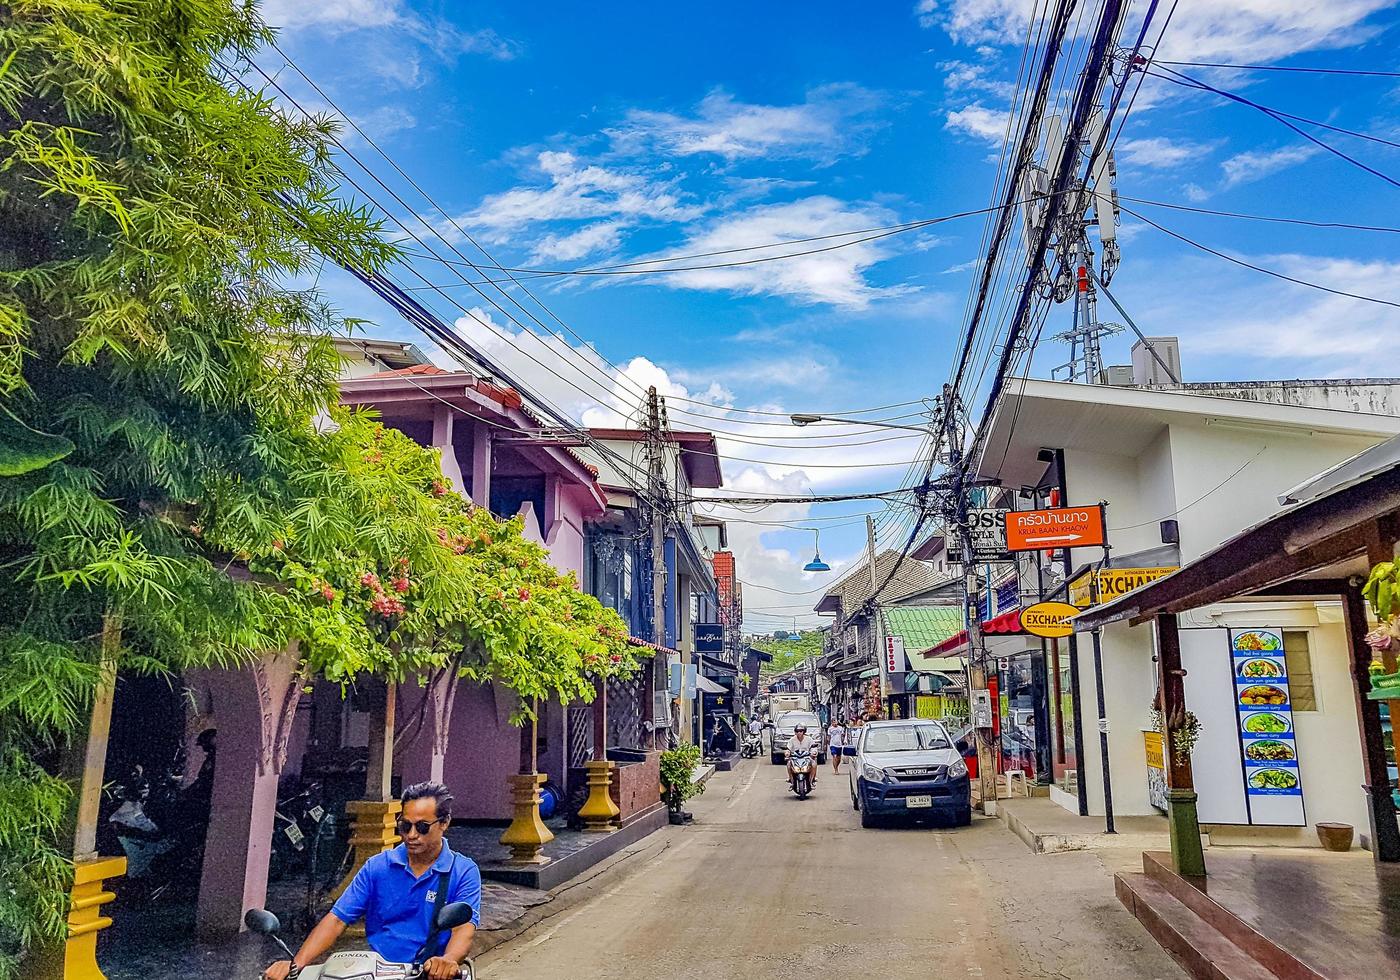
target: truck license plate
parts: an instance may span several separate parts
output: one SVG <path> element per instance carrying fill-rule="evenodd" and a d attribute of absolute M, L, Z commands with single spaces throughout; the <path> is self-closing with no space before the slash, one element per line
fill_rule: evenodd
<path fill-rule="evenodd" d="M 928 795 L 921 795 L 919 796 L 910 796 L 906 798 L 906 808 L 930 808 L 932 805 L 932 797 Z"/>

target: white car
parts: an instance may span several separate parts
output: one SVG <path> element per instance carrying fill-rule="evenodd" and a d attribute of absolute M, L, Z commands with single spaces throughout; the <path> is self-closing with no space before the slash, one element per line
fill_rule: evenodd
<path fill-rule="evenodd" d="M 815 713 L 808 711 L 787 711 L 780 715 L 774 725 L 771 737 L 770 759 L 773 765 L 784 764 L 788 743 L 799 723 L 807 728 L 807 736 L 816 742 L 818 749 L 818 764 L 824 764 L 826 760 L 826 748 L 822 741 L 822 734 L 819 719 Z"/>

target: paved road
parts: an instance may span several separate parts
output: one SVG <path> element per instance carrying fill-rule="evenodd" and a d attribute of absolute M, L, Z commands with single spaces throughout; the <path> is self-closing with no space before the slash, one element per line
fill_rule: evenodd
<path fill-rule="evenodd" d="M 962 977 L 1179 980 L 1184 975 L 1113 898 L 1110 870 L 1100 857 L 1089 853 L 1034 856 L 996 821 L 978 818 L 969 829 L 913 828 L 863 830 L 851 809 L 845 776 L 833 777 L 827 769 L 812 798 L 800 802 L 785 791 L 780 769 L 760 760 L 712 778 L 707 794 L 691 803 L 695 825 L 665 830 L 671 846 L 603 891 L 486 954 L 477 963 L 483 980 L 536 980 L 545 976 L 575 980 L 680 980 L 740 977 L 776 980 L 846 977 L 892 980 Z M 1126 867 L 1133 857 L 1123 852 L 1108 860 Z"/>

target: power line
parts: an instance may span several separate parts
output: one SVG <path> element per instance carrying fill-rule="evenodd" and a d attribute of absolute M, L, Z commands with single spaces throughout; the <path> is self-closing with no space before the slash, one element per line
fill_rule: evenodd
<path fill-rule="evenodd" d="M 1240 266 L 1275 278 L 1340 296 L 1400 309 L 1400 302 L 1388 300 L 1338 289 L 1269 269 L 1225 253 L 1168 228 L 1124 206 L 1124 210 L 1160 231 L 1192 247 Z"/>
<path fill-rule="evenodd" d="M 1326 68 L 1291 66 L 1193 62 L 1183 61 L 1173 61 L 1153 59 L 1153 64 L 1187 67 L 1297 73 L 1351 76 L 1364 76 L 1394 78 L 1400 78 L 1400 72 L 1393 71 Z"/>
<path fill-rule="evenodd" d="M 1257 221 L 1288 224 L 1320 228 L 1388 233 L 1400 233 L 1400 227 L 1381 226 L 1305 219 L 1219 210 L 1120 195 L 1119 200 L 1184 212 Z"/>
<path fill-rule="evenodd" d="M 1395 146 L 1400 144 L 1337 127 L 1270 108 L 1239 95 L 1217 88 L 1185 74 L 1166 69 L 1180 79 L 1164 75 L 1153 75 L 1188 87 L 1210 92 L 1232 101 L 1251 107 L 1275 120 L 1295 133 L 1348 163 L 1396 187 L 1400 187 L 1400 181 L 1346 153 L 1329 143 L 1305 131 L 1290 120 L 1297 119 L 1306 123 L 1360 138 Z"/>

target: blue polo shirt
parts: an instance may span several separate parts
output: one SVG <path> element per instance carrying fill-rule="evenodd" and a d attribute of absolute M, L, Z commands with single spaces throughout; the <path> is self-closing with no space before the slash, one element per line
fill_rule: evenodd
<path fill-rule="evenodd" d="M 453 852 L 444 840 L 439 856 L 422 876 L 416 878 L 408 863 L 406 848 L 402 843 L 371 858 L 357 874 L 332 909 L 332 914 L 348 925 L 364 917 L 367 941 L 373 950 L 386 960 L 399 963 L 412 962 L 429 935 L 440 872 L 449 871 L 448 895 L 444 904 L 466 902 L 473 909 L 472 924 L 480 925 L 481 877 L 476 863 L 466 856 Z M 435 955 L 442 955 L 450 933 L 444 930 L 440 934 Z"/>

